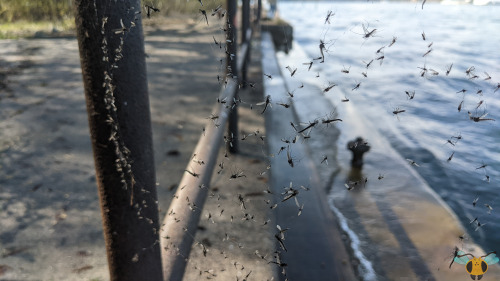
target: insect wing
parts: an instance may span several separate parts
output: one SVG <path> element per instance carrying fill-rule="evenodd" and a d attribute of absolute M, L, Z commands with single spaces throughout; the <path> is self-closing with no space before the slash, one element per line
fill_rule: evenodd
<path fill-rule="evenodd" d="M 483 259 L 488 265 L 491 265 L 496 263 L 500 261 L 500 260 L 496 255 L 496 253 L 492 253 L 488 255 Z"/>
<path fill-rule="evenodd" d="M 365 34 L 368 34 L 369 33 L 368 30 L 364 25 L 363 23 L 362 26 L 362 27 Z"/>
<path fill-rule="evenodd" d="M 462 251 L 458 251 L 457 256 L 454 257 L 454 261 L 459 264 L 464 264 L 464 265 L 468 263 L 470 259 L 469 259 L 467 255 L 464 254 L 466 253 Z"/>

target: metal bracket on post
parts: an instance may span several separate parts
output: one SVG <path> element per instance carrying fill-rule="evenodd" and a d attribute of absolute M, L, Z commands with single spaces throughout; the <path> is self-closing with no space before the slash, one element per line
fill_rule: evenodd
<path fill-rule="evenodd" d="M 237 35 L 236 22 L 237 4 L 237 0 L 227 0 L 227 31 L 226 36 L 227 38 L 226 62 L 226 71 L 229 76 L 238 80 L 239 76 L 237 64 Z M 227 144 L 229 152 L 233 153 L 237 153 L 239 148 L 238 137 L 238 106 L 235 101 L 238 100 L 238 93 L 236 92 L 234 100 L 231 103 L 232 109 L 230 112 L 228 122 L 228 131 Z"/>

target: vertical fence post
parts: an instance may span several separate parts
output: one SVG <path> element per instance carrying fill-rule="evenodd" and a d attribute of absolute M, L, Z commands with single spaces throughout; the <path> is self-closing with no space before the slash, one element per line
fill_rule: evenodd
<path fill-rule="evenodd" d="M 94 157 L 97 183 L 103 221 L 103 225 L 110 275 L 110 280 L 148 280 L 159 281 L 163 279 L 162 274 L 159 238 L 159 224 L 151 127 L 142 26 L 140 15 L 140 0 L 121 1 L 107 0 L 93 1 L 75 0 L 75 17 L 91 140 Z"/>
<path fill-rule="evenodd" d="M 239 75 L 237 67 L 237 33 L 236 22 L 237 4 L 237 0 L 226 0 L 227 4 L 227 31 L 226 35 L 227 39 L 226 62 L 226 69 L 228 76 L 232 77 L 239 80 Z M 236 104 L 231 111 L 229 116 L 228 123 L 228 150 L 232 153 L 237 153 L 239 144 L 238 141 L 238 107 Z M 238 94 L 236 91 L 235 98 L 236 100 L 238 98 Z M 235 101 L 228 101 L 232 104 Z"/>
<path fill-rule="evenodd" d="M 250 0 L 242 0 L 242 14 L 241 21 L 242 25 L 241 30 L 241 43 L 244 44 L 247 40 L 246 35 L 246 31 L 249 27 L 250 21 Z"/>
<path fill-rule="evenodd" d="M 250 48 L 250 42 L 247 42 L 247 30 L 249 29 L 250 25 L 250 0 L 242 0 L 242 25 L 241 38 L 242 44 L 248 43 L 248 47 Z M 241 76 L 241 83 L 242 87 L 246 87 L 247 83 L 247 76 L 248 70 L 247 72 L 248 65 L 250 58 L 250 50 L 248 50 L 248 51 L 243 59 L 244 59 L 244 61 Z"/>
<path fill-rule="evenodd" d="M 258 0 L 257 3 L 257 12 L 256 21 L 259 22 L 260 22 L 262 10 L 262 0 Z"/>

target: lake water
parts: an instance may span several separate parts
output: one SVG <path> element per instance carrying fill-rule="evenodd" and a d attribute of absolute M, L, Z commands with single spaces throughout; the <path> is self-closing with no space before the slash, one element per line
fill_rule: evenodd
<path fill-rule="evenodd" d="M 454 211 L 468 231 L 469 236 L 486 250 L 500 250 L 500 145 L 500 89 L 496 91 L 500 81 L 500 6 L 480 6 L 464 5 L 448 6 L 435 3 L 426 3 L 423 10 L 420 3 L 340 2 L 279 2 L 279 15 L 294 26 L 294 39 L 311 59 L 321 57 L 319 45 L 321 39 L 325 44 L 325 61 L 315 60 L 310 71 L 318 74 L 317 85 L 326 89 L 330 82 L 339 85 L 326 93 L 338 107 L 346 97 L 353 101 L 358 112 L 371 121 L 373 126 L 387 137 L 394 148 L 405 158 L 410 158 L 420 165 L 416 170 Z M 306 61 L 295 63 L 300 71 L 307 71 Z M 470 221 L 477 217 L 483 226 L 478 230 Z M 496 119 L 475 122 L 469 116 Z M 334 14 L 327 22 L 326 17 L 330 10 Z M 485 203 L 494 208 L 490 213 Z M 478 197 L 476 207 L 471 203 Z M 445 75 L 452 63 L 451 71 Z M 370 67 L 365 66 L 372 60 Z"/>

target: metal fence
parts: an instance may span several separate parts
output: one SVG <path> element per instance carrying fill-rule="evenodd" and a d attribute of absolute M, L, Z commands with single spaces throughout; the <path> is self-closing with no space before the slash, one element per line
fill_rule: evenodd
<path fill-rule="evenodd" d="M 246 69 L 248 64 L 252 31 L 250 20 L 250 0 L 243 0 L 241 12 L 242 42 L 238 49 L 236 25 L 237 0 L 227 0 L 227 55 L 226 60 L 227 82 L 220 91 L 219 102 L 214 106 L 213 114 L 218 116 L 220 127 L 207 126 L 205 134 L 199 141 L 193 153 L 207 162 L 198 174 L 185 173 L 161 227 L 158 213 L 155 180 L 150 116 L 145 64 L 144 40 L 140 15 L 141 7 L 140 0 L 126 1 L 103 0 L 91 4 L 82 0 L 75 0 L 75 15 L 83 78 L 101 208 L 110 275 L 110 280 L 182 280 L 189 255 L 216 160 L 217 153 L 220 148 L 226 122 L 231 137 L 229 151 L 234 153 L 238 151 L 238 119 L 236 102 L 239 87 L 246 84 Z M 188 198 L 198 207 L 194 212 L 180 198 Z M 260 18 L 261 1 L 259 0 L 256 13 L 256 24 Z M 117 62 L 133 67 L 118 68 Z M 122 39 L 127 36 L 127 45 Z"/>

